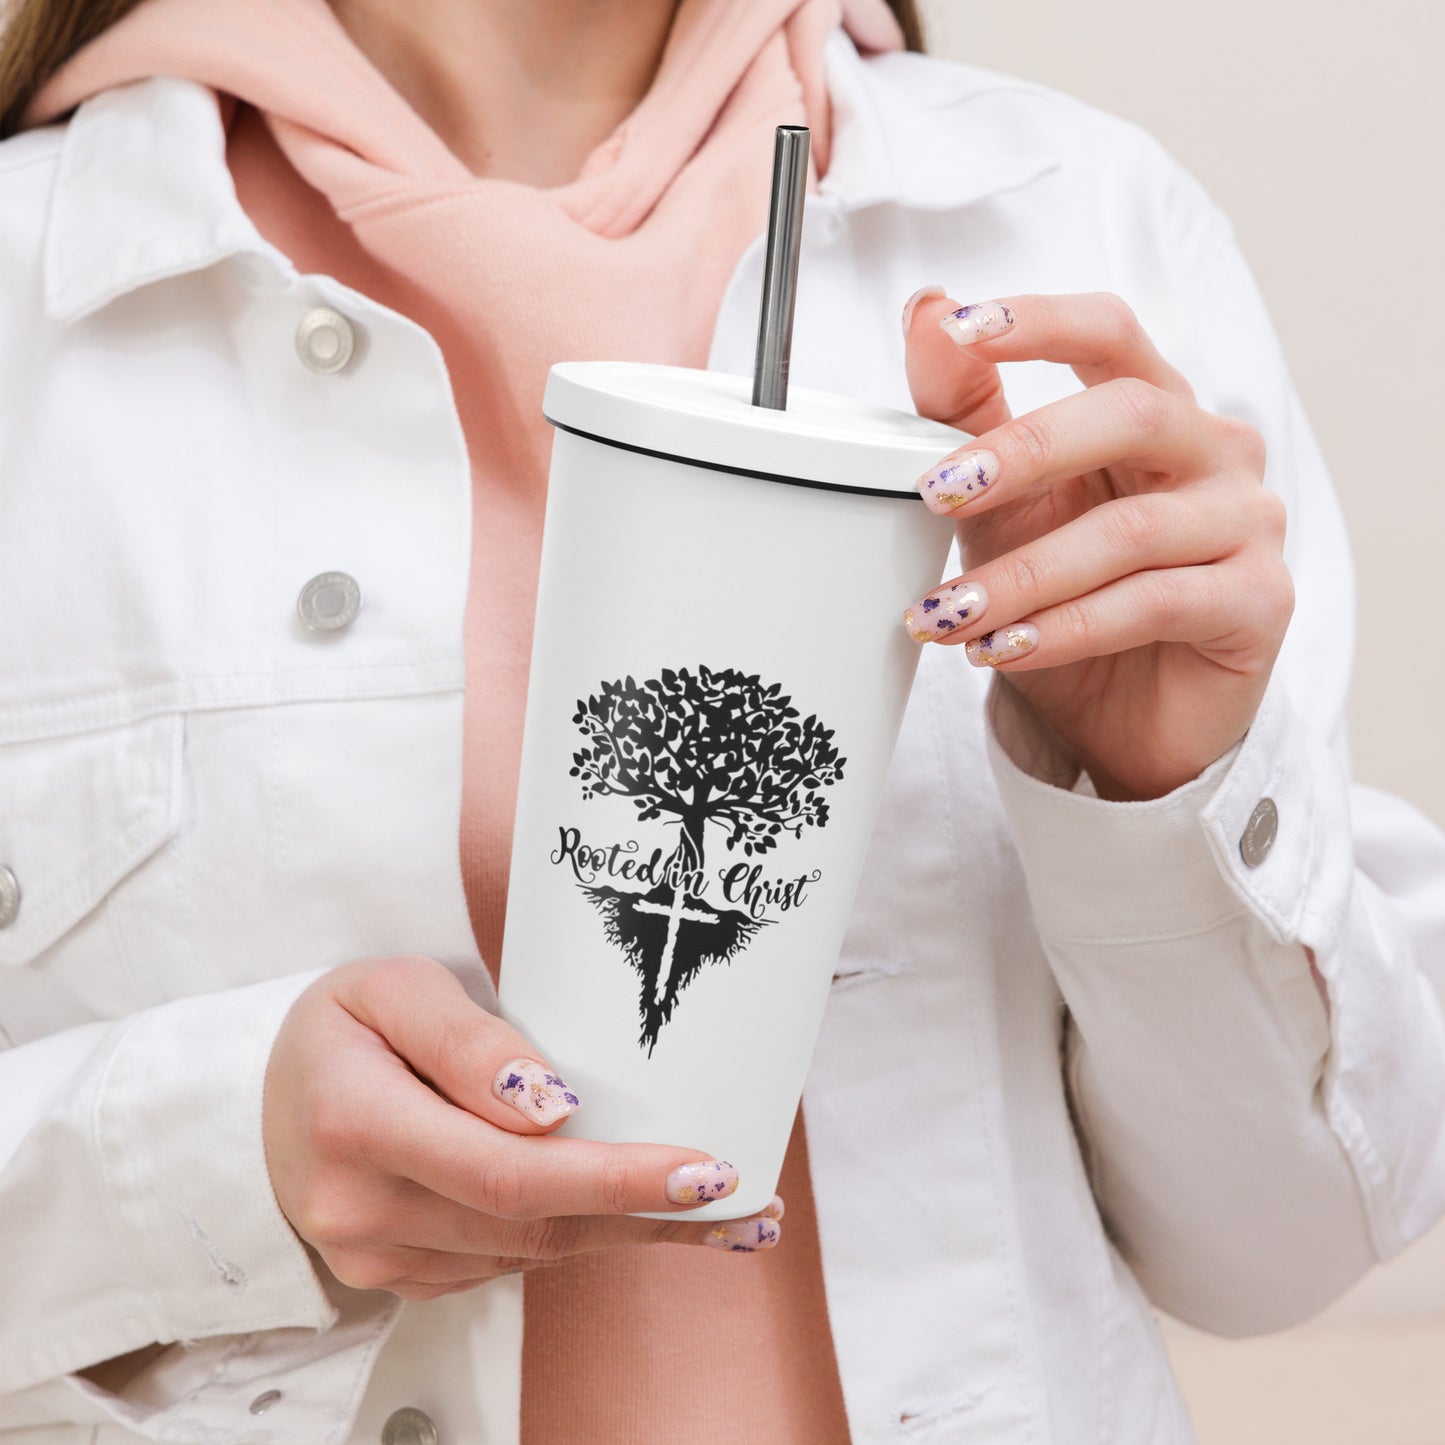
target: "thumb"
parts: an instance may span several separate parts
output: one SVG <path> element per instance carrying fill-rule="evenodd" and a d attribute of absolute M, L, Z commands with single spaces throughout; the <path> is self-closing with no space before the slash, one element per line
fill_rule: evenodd
<path fill-rule="evenodd" d="M 905 365 L 912 398 L 919 414 L 978 435 L 1011 419 L 998 367 L 953 342 L 939 324 L 960 309 L 960 305 L 935 286 L 924 288 L 910 299 L 904 310 Z"/>
<path fill-rule="evenodd" d="M 420 956 L 395 956 L 367 960 L 338 969 L 333 998 L 354 1018 L 380 1036 L 413 1071 L 451 1103 L 496 1126 L 520 1134 L 537 1134 L 555 1125 L 579 1107 L 580 1100 L 533 1045 L 506 1022 L 474 1003 L 456 976 L 436 960 Z"/>

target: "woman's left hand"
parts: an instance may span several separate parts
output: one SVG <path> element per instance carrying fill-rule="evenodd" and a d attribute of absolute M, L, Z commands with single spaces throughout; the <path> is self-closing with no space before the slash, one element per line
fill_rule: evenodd
<path fill-rule="evenodd" d="M 963 308 L 930 287 L 905 309 L 908 378 L 919 413 L 963 428 L 977 437 L 920 479 L 920 490 L 932 510 L 957 518 L 965 571 L 910 607 L 904 620 L 915 640 L 966 644 L 970 662 L 995 667 L 1040 712 L 1087 770 L 1100 796 L 1124 801 L 1158 797 L 1191 780 L 1242 737 L 1255 716 L 1293 609 L 1293 588 L 1282 558 L 1285 506 L 1262 485 L 1265 447 L 1254 428 L 1200 409 L 1186 380 L 1162 359 L 1128 307 L 1113 295 L 1019 296 Z M 1085 385 L 1084 391 L 1012 418 L 996 363 L 1032 359 L 1066 363 Z"/>

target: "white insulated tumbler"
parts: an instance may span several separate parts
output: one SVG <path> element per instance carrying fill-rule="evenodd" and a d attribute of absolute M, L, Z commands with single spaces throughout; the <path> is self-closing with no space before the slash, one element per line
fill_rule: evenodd
<path fill-rule="evenodd" d="M 939 582 L 953 528 L 921 504 L 914 478 L 965 438 L 938 422 L 828 394 L 794 388 L 784 412 L 750 405 L 747 378 L 647 364 L 592 362 L 553 366 L 543 408 L 556 429 L 546 514 L 500 982 L 501 1011 L 539 1049 L 582 1101 L 560 1132 L 582 1138 L 688 1146 L 737 1166 L 738 1192 L 688 1213 L 699 1218 L 740 1218 L 762 1209 L 774 1193 L 919 653 L 900 622 L 904 608 Z"/>

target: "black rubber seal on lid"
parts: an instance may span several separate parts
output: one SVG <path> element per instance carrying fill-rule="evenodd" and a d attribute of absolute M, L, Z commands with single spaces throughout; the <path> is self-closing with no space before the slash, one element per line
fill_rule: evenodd
<path fill-rule="evenodd" d="M 618 441 L 557 422 L 544 414 L 544 419 L 557 429 L 611 447 L 651 457 L 730 474 L 750 477 L 802 487 L 909 501 L 923 502 L 920 493 L 891 489 L 862 487 L 803 478 L 710 462 Z"/>

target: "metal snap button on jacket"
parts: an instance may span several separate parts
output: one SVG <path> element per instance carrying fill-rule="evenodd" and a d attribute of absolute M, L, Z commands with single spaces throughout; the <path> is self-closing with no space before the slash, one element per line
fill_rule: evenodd
<path fill-rule="evenodd" d="M 359 587 L 354 578 L 343 572 L 326 572 L 310 579 L 301 590 L 297 603 L 298 615 L 308 628 L 319 631 L 335 631 L 346 627 L 352 623 L 360 611 L 362 599 Z"/>
<path fill-rule="evenodd" d="M 282 1399 L 282 1392 L 276 1389 L 268 1389 L 255 1397 L 250 1403 L 248 1411 L 254 1415 L 261 1415 Z"/>
<path fill-rule="evenodd" d="M 391 1414 L 384 1423 L 381 1436 L 382 1445 L 438 1445 L 439 1435 L 431 1418 L 424 1412 L 414 1407 L 402 1407 Z"/>
<path fill-rule="evenodd" d="M 296 335 L 297 350 L 304 365 L 317 374 L 332 374 L 345 368 L 353 354 L 355 342 L 354 329 L 348 320 L 333 308 L 317 307 L 308 312 L 299 324 Z"/>
<path fill-rule="evenodd" d="M 1248 867 L 1257 867 L 1265 860 L 1272 848 L 1277 835 L 1279 817 L 1276 805 L 1272 799 L 1264 798 L 1255 807 L 1240 839 L 1240 854 Z"/>
<path fill-rule="evenodd" d="M 20 898 L 20 888 L 15 875 L 8 866 L 0 864 L 0 928 L 8 926 L 15 918 L 19 910 Z"/>

